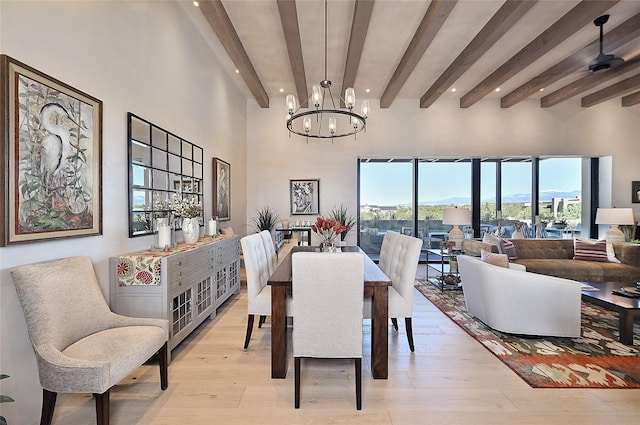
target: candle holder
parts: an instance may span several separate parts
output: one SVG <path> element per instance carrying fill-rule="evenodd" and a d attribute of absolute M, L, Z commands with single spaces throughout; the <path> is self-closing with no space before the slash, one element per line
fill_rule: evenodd
<path fill-rule="evenodd" d="M 217 228 L 217 217 L 213 217 L 208 220 L 205 235 L 209 237 L 216 237 L 217 233 L 218 233 Z"/>
<path fill-rule="evenodd" d="M 152 249 L 165 251 L 175 248 L 175 229 L 172 222 L 169 218 L 164 217 L 162 218 L 158 218 L 153 221 L 153 233 L 154 237 Z"/>

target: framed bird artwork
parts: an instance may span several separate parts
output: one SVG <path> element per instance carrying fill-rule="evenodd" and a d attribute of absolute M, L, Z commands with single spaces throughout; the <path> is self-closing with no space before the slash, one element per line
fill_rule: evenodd
<path fill-rule="evenodd" d="M 101 101 L 6 55 L 0 55 L 0 112 L 3 117 L 0 121 L 0 140 L 5 160 L 0 163 L 0 184 L 5 190 L 0 202 L 2 222 L 0 229 L 0 246 L 60 238 L 102 235 L 102 187 L 101 183 L 102 105 Z"/>

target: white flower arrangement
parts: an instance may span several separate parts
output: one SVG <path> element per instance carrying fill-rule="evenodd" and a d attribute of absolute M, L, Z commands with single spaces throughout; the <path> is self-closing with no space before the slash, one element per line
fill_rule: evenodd
<path fill-rule="evenodd" d="M 159 194 L 154 194 L 154 208 L 157 216 L 154 218 L 162 217 L 171 213 L 178 217 L 191 218 L 198 217 L 202 210 L 201 202 L 197 202 L 197 197 L 193 196 L 183 197 L 181 193 L 173 193 L 171 200 L 170 202 L 168 199 L 162 200 Z"/>
<path fill-rule="evenodd" d="M 181 193 L 173 193 L 171 203 L 171 205 L 175 215 L 179 217 L 190 218 L 198 217 L 202 211 L 202 207 L 200 202 L 198 202 L 196 196 L 183 197 Z"/>

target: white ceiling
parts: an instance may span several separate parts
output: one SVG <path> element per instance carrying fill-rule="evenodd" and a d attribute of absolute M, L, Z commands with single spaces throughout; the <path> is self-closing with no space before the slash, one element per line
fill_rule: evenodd
<path fill-rule="evenodd" d="M 379 99 L 392 78 L 431 2 L 418 0 L 375 0 L 354 86 L 358 98 Z M 222 4 L 268 97 L 280 98 L 289 93 L 297 93 L 280 16 L 276 0 L 222 0 Z M 395 99 L 419 99 L 474 38 L 487 22 L 503 6 L 504 0 L 459 0 L 423 55 L 400 89 Z M 451 85 L 440 98 L 460 98 L 470 91 L 580 2 L 576 0 L 540 0 Z M 324 79 L 324 2 L 320 0 L 296 0 L 296 6 L 308 93 L 312 85 Z M 598 39 L 599 33 L 592 16 L 568 38 L 499 85 L 500 92 L 492 91 L 484 99 L 499 99 L 586 45 Z M 341 88 L 354 11 L 355 0 L 328 0 L 328 79 L 333 81 L 334 90 Z M 607 49 L 607 32 L 640 12 L 640 1 L 636 0 L 606 1 L 605 13 L 612 16 L 604 27 L 604 50 L 628 60 L 640 57 L 640 39 L 636 38 L 615 49 Z M 181 4 L 229 69 L 243 68 L 232 62 L 202 12 L 188 1 Z M 595 48 L 583 61 L 583 66 L 578 70 L 528 97 L 539 98 L 589 74 L 587 64 L 599 54 Z M 584 96 L 640 73 L 632 70 L 580 94 Z M 254 95 L 242 78 L 247 76 L 233 74 L 247 97 Z M 640 91 L 637 83 L 618 97 Z M 221 3 L 216 0 L 202 0 L 200 7 L 204 11 L 203 2 Z"/>

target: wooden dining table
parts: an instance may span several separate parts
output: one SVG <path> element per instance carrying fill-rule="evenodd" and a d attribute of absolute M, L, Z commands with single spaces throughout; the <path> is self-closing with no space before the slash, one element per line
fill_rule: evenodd
<path fill-rule="evenodd" d="M 371 368 L 373 377 L 377 379 L 388 379 L 388 289 L 393 283 L 365 253 L 364 290 L 364 296 L 372 298 L 371 309 Z M 286 378 L 287 368 L 287 322 L 286 297 L 292 297 L 292 264 L 291 257 L 293 253 L 304 251 L 315 251 L 318 247 L 308 246 L 298 246 L 292 248 L 288 255 L 283 259 L 269 279 L 267 284 L 271 286 L 272 301 L 271 322 L 271 343 L 272 357 L 271 366 L 272 378 L 282 379 Z M 358 246 L 341 247 L 343 252 L 363 252 Z"/>

